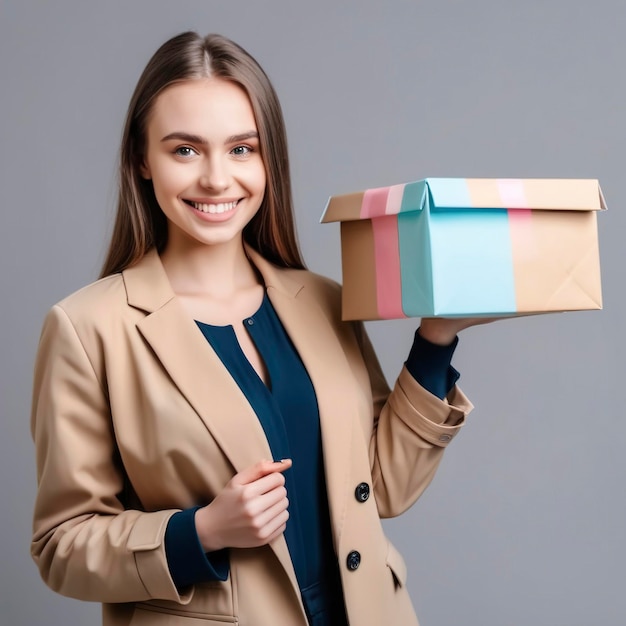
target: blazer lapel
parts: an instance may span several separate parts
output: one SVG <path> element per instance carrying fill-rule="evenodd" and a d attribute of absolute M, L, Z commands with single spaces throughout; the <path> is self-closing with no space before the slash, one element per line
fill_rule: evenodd
<path fill-rule="evenodd" d="M 137 265 L 124 272 L 129 304 L 145 311 L 149 314 L 138 323 L 137 328 L 149 344 L 179 390 L 191 404 L 230 460 L 237 472 L 264 458 L 271 459 L 271 453 L 261 426 L 247 400 L 193 320 L 186 312 L 172 290 L 160 260 L 156 252 L 151 252 Z M 220 415 L 220 419 L 215 419 L 216 408 Z"/>
<path fill-rule="evenodd" d="M 263 459 L 272 459 L 271 452 L 260 422 L 240 389 L 175 295 L 156 251 L 151 251 L 139 263 L 123 272 L 129 305 L 145 310 L 149 314 L 137 324 L 137 328 L 151 347 L 178 389 L 188 400 L 238 472 Z M 299 588 L 284 536 L 280 537 L 272 542 L 271 547 L 289 576 L 295 591 Z M 219 419 L 215 419 L 216 409 L 219 413 Z"/>

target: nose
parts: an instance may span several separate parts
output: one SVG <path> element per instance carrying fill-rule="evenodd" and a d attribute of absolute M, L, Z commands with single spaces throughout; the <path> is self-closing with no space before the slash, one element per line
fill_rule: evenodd
<path fill-rule="evenodd" d="M 220 192 L 227 189 L 231 185 L 232 177 L 227 162 L 218 156 L 213 156 L 205 166 L 199 181 L 201 186 L 206 189 Z"/>

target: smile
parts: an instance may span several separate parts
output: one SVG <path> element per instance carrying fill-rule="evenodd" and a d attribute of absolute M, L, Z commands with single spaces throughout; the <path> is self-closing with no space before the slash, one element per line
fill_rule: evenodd
<path fill-rule="evenodd" d="M 234 209 L 239 202 L 239 200 L 222 203 L 201 203 L 189 200 L 183 200 L 195 209 L 204 213 L 217 214 L 228 212 Z"/>

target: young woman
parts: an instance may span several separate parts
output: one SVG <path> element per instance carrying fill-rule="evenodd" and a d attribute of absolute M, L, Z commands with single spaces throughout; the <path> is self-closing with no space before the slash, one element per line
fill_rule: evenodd
<path fill-rule="evenodd" d="M 39 487 L 35 509 L 32 554 L 47 585 L 64 595 L 102 603 L 105 626 L 223 625 L 268 626 L 417 624 L 407 591 L 403 560 L 384 536 L 380 518 L 398 515 L 411 506 L 431 480 L 445 448 L 472 407 L 455 384 L 457 375 L 450 363 L 458 332 L 476 320 L 423 319 L 404 367 L 391 393 L 361 323 L 341 322 L 339 285 L 304 270 L 294 234 L 285 132 L 278 100 L 264 72 L 243 49 L 221 36 L 184 33 L 165 43 L 148 63 L 132 97 L 122 141 L 118 213 L 102 278 L 55 305 L 45 320 L 35 372 L 32 430 L 36 445 Z"/>

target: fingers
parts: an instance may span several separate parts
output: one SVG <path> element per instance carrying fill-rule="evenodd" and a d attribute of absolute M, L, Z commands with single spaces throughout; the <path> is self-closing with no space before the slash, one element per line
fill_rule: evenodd
<path fill-rule="evenodd" d="M 262 462 L 252 467 L 250 472 L 244 471 L 244 479 L 256 475 L 263 474 L 260 478 L 238 487 L 240 500 L 242 507 L 242 513 L 247 520 L 249 531 L 254 538 L 254 544 L 261 545 L 267 543 L 284 531 L 289 515 L 288 510 L 289 502 L 284 484 L 285 480 L 281 472 L 291 466 L 291 460 L 282 463 Z M 272 473 L 264 473 L 270 469 Z M 243 478 L 238 474 L 239 479 Z"/>
<path fill-rule="evenodd" d="M 498 316 L 494 317 L 486 316 L 485 317 L 453 318 L 440 317 L 434 318 L 430 318 L 426 317 L 421 319 L 419 334 L 424 338 L 433 343 L 441 345 L 449 345 L 458 333 L 473 326 L 485 324 L 512 316 Z"/>
<path fill-rule="evenodd" d="M 289 517 L 288 506 L 288 501 L 286 497 L 278 501 L 265 510 L 263 513 L 257 516 L 256 521 L 257 527 L 260 529 L 267 527 L 271 530 L 266 534 L 272 534 L 278 526 L 286 523 Z"/>
<path fill-rule="evenodd" d="M 289 515 L 287 494 L 283 472 L 292 466 L 292 460 L 288 459 L 281 462 L 261 461 L 235 475 L 211 503 L 197 512 L 195 518 L 198 535 L 202 544 L 206 551 L 216 550 L 222 547 L 255 547 L 266 544 L 284 532 Z"/>
<path fill-rule="evenodd" d="M 270 542 L 284 532 L 286 528 L 287 521 L 289 517 L 289 513 L 285 510 L 277 516 L 272 518 L 264 528 L 260 532 L 260 539 L 264 545 Z"/>
<path fill-rule="evenodd" d="M 261 495 L 256 495 L 248 493 L 242 495 L 243 509 L 244 513 L 250 521 L 254 521 L 257 525 L 259 517 L 265 517 L 261 524 L 266 522 L 265 516 L 268 510 L 279 508 L 286 509 L 288 506 L 288 502 L 286 489 L 281 485 Z"/>
<path fill-rule="evenodd" d="M 231 482 L 235 485 L 244 485 L 252 483 L 268 475 L 275 474 L 279 474 L 290 468 L 292 464 L 292 459 L 285 459 L 280 461 L 273 461 L 263 460 L 243 470 L 234 476 Z"/>
<path fill-rule="evenodd" d="M 251 521 L 251 532 L 255 539 L 256 545 L 262 545 L 268 542 L 275 536 L 284 531 L 289 515 L 287 508 L 288 502 L 285 497 L 268 509 L 257 515 Z"/>

